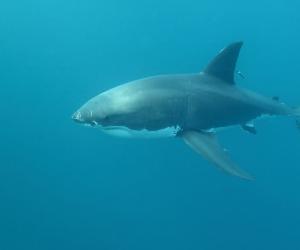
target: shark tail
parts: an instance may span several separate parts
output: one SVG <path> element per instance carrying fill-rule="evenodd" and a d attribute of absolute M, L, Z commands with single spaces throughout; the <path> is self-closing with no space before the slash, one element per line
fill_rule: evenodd
<path fill-rule="evenodd" d="M 294 108 L 294 113 L 295 117 L 300 119 L 300 107 L 296 107 L 298 108 Z"/>
<path fill-rule="evenodd" d="M 298 108 L 294 108 L 293 111 L 293 115 L 296 119 L 296 125 L 299 130 L 300 130 L 300 107 L 296 107 Z"/>

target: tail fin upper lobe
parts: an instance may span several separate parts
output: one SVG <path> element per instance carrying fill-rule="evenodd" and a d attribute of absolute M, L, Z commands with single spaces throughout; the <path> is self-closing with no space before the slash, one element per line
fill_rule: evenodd
<path fill-rule="evenodd" d="M 300 107 L 298 107 L 294 109 L 294 114 L 296 117 L 296 118 L 300 120 Z"/>
<path fill-rule="evenodd" d="M 299 130 L 300 130 L 300 107 L 294 109 L 294 114 L 293 115 L 295 116 L 296 120 L 296 125 Z"/>

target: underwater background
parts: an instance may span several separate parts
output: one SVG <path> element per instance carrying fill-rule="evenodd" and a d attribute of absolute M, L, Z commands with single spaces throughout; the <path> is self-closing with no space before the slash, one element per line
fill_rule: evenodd
<path fill-rule="evenodd" d="M 256 177 L 256 181 L 248 182 L 223 174 L 187 147 L 180 139 L 130 140 L 108 136 L 95 129 L 86 128 L 74 123 L 70 118 L 72 113 L 87 100 L 102 91 L 125 82 L 147 76 L 166 73 L 183 73 L 198 72 L 225 46 L 234 41 L 244 41 L 237 69 L 245 74 L 245 79 L 237 77 L 237 84 L 271 97 L 275 96 L 292 105 L 300 105 L 300 2 L 296 0 L 224 1 L 168 0 L 160 1 L 116 0 L 106 1 L 13 0 L 0 2 L 0 105 L 1 109 L 0 156 L 0 250 L 90 249 L 113 250 L 149 250 L 170 249 L 175 250 L 300 249 L 300 134 L 291 118 L 269 118 L 255 121 L 259 135 L 253 136 L 236 127 L 219 132 L 220 140 L 238 164 Z"/>

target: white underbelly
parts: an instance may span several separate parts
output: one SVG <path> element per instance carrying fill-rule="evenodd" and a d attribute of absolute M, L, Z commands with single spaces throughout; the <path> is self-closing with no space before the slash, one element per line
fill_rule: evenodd
<path fill-rule="evenodd" d="M 171 137 L 175 137 L 178 132 L 180 131 L 180 127 L 178 126 L 168 127 L 158 130 L 154 131 L 146 130 L 148 129 L 136 130 L 130 129 L 126 127 L 117 127 L 113 126 L 113 127 L 100 128 L 103 132 L 107 133 L 107 134 L 121 137 L 134 138 L 156 138 Z"/>

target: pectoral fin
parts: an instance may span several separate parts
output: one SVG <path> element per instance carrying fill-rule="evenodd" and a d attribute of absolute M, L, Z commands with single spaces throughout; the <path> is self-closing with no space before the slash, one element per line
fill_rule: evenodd
<path fill-rule="evenodd" d="M 182 137 L 186 144 L 190 146 L 194 150 L 201 155 L 206 159 L 213 163 L 219 168 L 228 173 L 239 177 L 245 179 L 249 180 L 253 180 L 253 177 L 238 167 L 229 157 L 226 152 L 221 146 L 218 141 L 214 133 L 201 132 L 195 131 L 185 131 L 182 133 Z"/>

